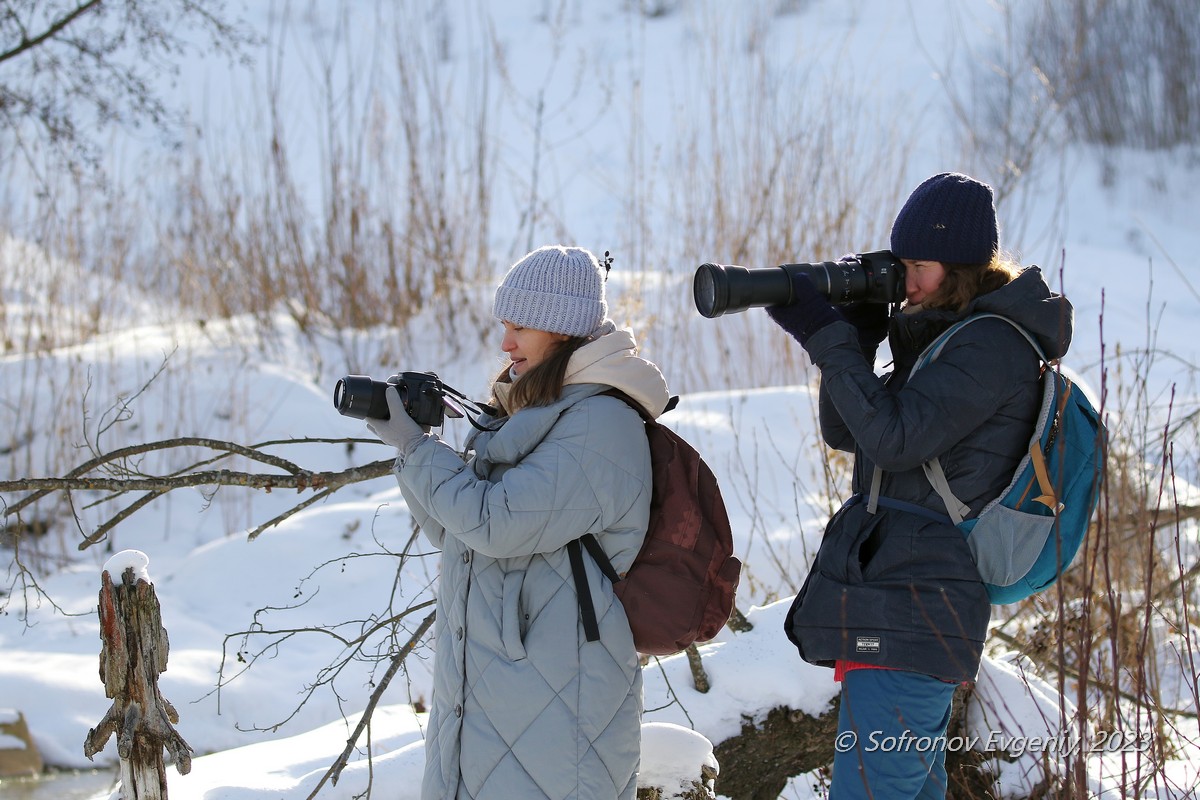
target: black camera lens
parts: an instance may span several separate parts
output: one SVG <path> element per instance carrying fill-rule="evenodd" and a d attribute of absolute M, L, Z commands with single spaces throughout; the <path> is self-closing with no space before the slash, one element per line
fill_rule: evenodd
<path fill-rule="evenodd" d="M 782 269 L 790 275 L 800 273 L 806 275 L 816 288 L 835 305 L 845 304 L 865 294 L 866 281 L 859 262 L 826 262 L 781 265 Z"/>
<path fill-rule="evenodd" d="M 857 302 L 901 304 L 905 297 L 903 264 L 888 251 L 877 251 L 834 262 L 801 263 L 751 269 L 740 266 L 704 263 L 696 271 L 693 282 L 693 293 L 697 310 L 704 316 L 710 318 L 751 308 L 793 303 L 793 276 L 803 274 L 812 282 L 816 289 L 834 305 L 846 305 Z"/>
<path fill-rule="evenodd" d="M 717 288 L 716 284 L 720 269 L 717 265 L 705 263 L 698 268 L 694 276 L 693 285 L 694 304 L 703 316 L 711 318 L 723 313 L 724 305 L 718 303 L 716 295 Z"/>
<path fill-rule="evenodd" d="M 333 398 L 335 407 L 341 415 L 362 419 L 371 418 L 385 420 L 390 418 L 385 393 L 388 384 L 363 375 L 348 375 L 336 382 Z"/>
<path fill-rule="evenodd" d="M 741 266 L 706 263 L 697 268 L 693 281 L 693 294 L 697 310 L 706 318 L 713 318 L 728 312 L 738 311 L 754 306 L 766 306 L 791 302 L 791 279 L 781 268 L 749 269 Z"/>
<path fill-rule="evenodd" d="M 390 416 L 386 393 L 389 386 L 395 387 L 404 411 L 417 423 L 428 428 L 442 426 L 446 409 L 445 394 L 448 387 L 444 387 L 436 373 L 407 371 L 390 377 L 386 382 L 374 380 L 364 375 L 348 375 L 336 382 L 333 394 L 334 406 L 341 415 L 362 419 L 388 420 Z"/>

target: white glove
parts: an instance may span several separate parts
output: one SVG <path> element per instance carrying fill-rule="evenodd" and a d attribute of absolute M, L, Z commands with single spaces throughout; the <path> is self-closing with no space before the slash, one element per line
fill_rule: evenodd
<path fill-rule="evenodd" d="M 385 443 L 397 448 L 400 458 L 404 459 L 419 442 L 426 436 L 427 430 L 415 422 L 405 409 L 395 386 L 389 385 L 384 392 L 388 406 L 390 418 L 386 420 L 368 419 L 366 425 L 371 432 Z"/>

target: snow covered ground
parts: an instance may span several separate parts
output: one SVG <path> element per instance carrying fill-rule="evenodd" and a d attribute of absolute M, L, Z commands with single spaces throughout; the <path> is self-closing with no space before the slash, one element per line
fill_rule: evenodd
<path fill-rule="evenodd" d="M 386 665 L 389 642 L 380 637 L 356 658 L 331 630 L 350 640 L 377 614 L 427 601 L 437 572 L 436 556 L 419 539 L 406 551 L 412 524 L 400 494 L 387 476 L 343 491 L 247 541 L 246 531 L 303 498 L 291 492 L 172 492 L 40 582 L 44 595 L 4 581 L 8 595 L 0 623 L 0 709 L 21 710 L 45 759 L 55 767 L 87 769 L 82 740 L 109 707 L 97 671 L 100 643 L 95 613 L 101 566 L 119 550 L 146 552 L 172 648 L 160 689 L 180 712 L 179 732 L 198 753 L 190 775 L 169 777 L 172 800 L 305 799 L 342 749 Z M 606 187 L 623 186 L 624 157 L 605 148 L 604 125 L 584 126 L 591 106 L 610 94 L 613 108 L 627 108 L 636 86 L 647 129 L 666 139 L 690 102 L 688 68 L 721 29 L 733 59 L 752 33 L 763 37 L 780 70 L 835 70 L 854 101 L 904 110 L 928 132 L 916 138 L 899 183 L 907 189 L 932 172 L 963 168 L 948 120 L 937 64 L 913 44 L 946 53 L 951 39 L 968 53 L 985 45 L 997 21 L 991 3 L 938 0 L 782 3 L 789 13 L 765 14 L 754 5 L 685 0 L 650 22 L 610 4 L 567 3 L 562 25 L 545 22 L 547 3 L 530 1 L 455 11 L 449 66 L 465 63 L 491 23 L 515 90 L 547 97 L 545 184 L 563 227 L 580 243 L 608 240 L 624 206 Z M 777 705 L 820 714 L 837 691 L 829 672 L 803 664 L 782 634 L 782 620 L 839 493 L 822 475 L 810 385 L 725 385 L 711 379 L 665 419 L 702 450 L 721 480 L 747 573 L 738 603 L 755 629 L 722 635 L 701 649 L 713 689 L 695 693 L 684 658 L 661 659 L 646 670 L 647 775 L 694 775 L 705 749 L 671 723 L 719 742 Z M 1187 255 L 1200 250 L 1196 218 L 1200 171 L 1189 154 L 1096 153 L 1071 147 L 1031 183 L 1055 185 L 1026 199 L 1021 221 L 1001 219 L 1003 243 L 1044 268 L 1077 307 L 1076 337 L 1067 365 L 1094 393 L 1137 364 L 1149 404 L 1139 408 L 1150 428 L 1197 410 L 1196 364 L 1200 364 L 1200 274 Z M 329 393 L 357 344 L 390 332 L 305 334 L 281 314 L 257 358 L 244 345 L 260 333 L 249 319 L 200 326 L 162 314 L 162 301 L 121 286 L 119 301 L 130 322 L 120 331 L 36 360 L 19 354 L 0 357 L 0 425 L 21 401 L 39 420 L 18 474 L 47 474 L 37 460 L 55 437 L 83 442 L 85 422 L 35 402 L 41 386 L 88 382 L 93 409 L 86 430 L 94 436 L 113 397 L 134 397 L 133 419 L 114 430 L 137 440 L 195 433 L 243 442 L 369 436 L 361 423 L 335 414 Z M 428 700 L 430 651 L 419 647 L 388 689 L 347 770 L 319 797 L 350 800 L 371 784 L 391 799 L 419 796 L 424 705 Z M 973 736 L 1055 736 L 1061 696 L 1021 670 L 1017 660 L 998 651 L 984 663 L 978 691 L 992 715 L 969 720 Z M 463 351 L 435 338 L 405 343 L 412 369 L 434 369 L 455 387 L 479 397 L 500 361 L 496 339 Z M 715 326 L 737 324 L 776 338 L 760 311 L 738 319 L 705 320 L 693 311 L 687 282 L 677 272 L 664 279 L 661 299 L 681 337 L 703 351 Z M 385 446 L 307 441 L 272 448 L 306 468 L 334 470 L 388 456 Z M 1144 797 L 1182 797 L 1200 781 L 1200 731 L 1180 730 L 1164 784 L 1147 787 Z M 521 114 L 512 109 L 495 122 L 514 172 L 525 169 Z M 1092 758 L 1092 790 L 1108 797 L 1125 767 L 1117 752 Z M 19 318 L 19 305 L 43 302 L 43 286 L 9 286 L 0 272 L 8 324 Z M 644 286 L 617 268 L 609 285 L 615 314 Z M 1033 751 L 1005 767 L 1004 787 L 1017 796 L 1038 758 Z M 4 780 L 2 798 L 61 798 L 61 790 Z M 604 54 L 595 73 L 555 54 L 554 41 L 566 51 Z M 782 796 L 814 798 L 813 777 L 800 776 Z M 710 364 L 756 359 L 757 353 L 702 352 Z M 675 385 L 693 383 L 661 352 L 653 354 Z M 1180 477 L 1195 482 L 1195 453 L 1176 453 Z M 20 243 L 2 240 L 0 259 L 27 258 Z M 424 618 L 420 611 L 396 626 L 398 643 Z M 314 688 L 321 671 L 341 658 L 346 666 Z M 117 756 L 112 742 L 96 761 L 111 766 Z M 885 246 L 886 227 L 859 251 Z M 371 372 L 382 378 L 398 365 L 378 362 Z M 466 434 L 461 420 L 446 428 L 452 440 Z M 86 527 L 100 513 L 77 504 Z M 840 253 L 811 253 L 797 259 L 836 258 Z M 228 112 L 211 98 L 213 117 Z M 1176 684 L 1195 680 L 1181 668 Z M 199 94 L 226 86 L 191 86 Z M 235 90 L 228 103 L 250 102 Z"/>

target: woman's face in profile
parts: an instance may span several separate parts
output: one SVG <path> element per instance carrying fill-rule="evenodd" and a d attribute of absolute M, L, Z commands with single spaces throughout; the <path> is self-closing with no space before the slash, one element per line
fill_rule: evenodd
<path fill-rule="evenodd" d="M 543 361 L 559 343 L 566 341 L 569 337 L 563 334 L 549 332 L 537 329 L 521 327 L 509 321 L 503 321 L 504 333 L 502 344 L 502 349 L 512 361 L 512 373 L 519 377 Z"/>
<path fill-rule="evenodd" d="M 939 288 L 945 276 L 944 266 L 940 262 L 923 260 L 901 259 L 906 268 L 905 279 L 906 299 L 909 305 L 920 305 Z"/>

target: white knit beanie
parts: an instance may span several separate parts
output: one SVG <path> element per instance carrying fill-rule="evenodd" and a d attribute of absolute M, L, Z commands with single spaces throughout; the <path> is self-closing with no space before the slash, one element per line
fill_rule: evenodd
<path fill-rule="evenodd" d="M 608 308 L 605 296 L 605 276 L 595 256 L 586 249 L 552 245 L 541 247 L 529 253 L 512 266 L 496 291 L 492 313 L 496 318 L 525 327 L 573 336 L 589 336 L 607 317 Z"/>

